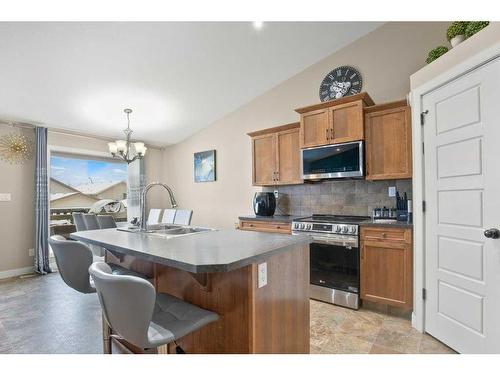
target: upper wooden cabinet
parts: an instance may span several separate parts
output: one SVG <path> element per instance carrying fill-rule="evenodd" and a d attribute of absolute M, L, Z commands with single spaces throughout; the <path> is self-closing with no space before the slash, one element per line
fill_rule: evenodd
<path fill-rule="evenodd" d="M 267 134 L 252 138 L 253 154 L 253 181 L 255 185 L 266 185 L 271 184 L 275 179 L 276 170 L 274 166 L 276 157 L 276 145 L 275 134 Z"/>
<path fill-rule="evenodd" d="M 364 140 L 363 111 L 363 107 L 374 105 L 373 101 L 367 93 L 359 94 L 314 105 L 295 110 L 301 115 L 300 130 L 300 147 L 303 148 L 360 140 Z"/>
<path fill-rule="evenodd" d="M 389 103 L 365 108 L 365 140 L 367 180 L 378 180 L 412 178 L 412 146 L 411 123 L 411 112 L 405 101 L 399 101 L 397 102 Z"/>
<path fill-rule="evenodd" d="M 299 184 L 303 182 L 300 176 L 300 168 L 299 123 L 294 123 L 250 133 L 247 134 L 252 137 L 253 178 L 253 185 L 260 186 Z"/>

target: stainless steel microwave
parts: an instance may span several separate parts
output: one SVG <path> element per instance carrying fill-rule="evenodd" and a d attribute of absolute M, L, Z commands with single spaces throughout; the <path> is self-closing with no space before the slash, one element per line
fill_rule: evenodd
<path fill-rule="evenodd" d="M 309 180 L 364 177 L 364 141 L 351 142 L 303 149 L 301 151 L 302 179 Z"/>

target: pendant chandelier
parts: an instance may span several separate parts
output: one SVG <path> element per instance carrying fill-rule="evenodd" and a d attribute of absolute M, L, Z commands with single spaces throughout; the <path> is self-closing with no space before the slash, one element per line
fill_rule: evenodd
<path fill-rule="evenodd" d="M 117 140 L 113 142 L 108 143 L 109 151 L 114 158 L 122 159 L 129 164 L 136 160 L 143 158 L 145 154 L 147 149 L 143 142 L 130 142 L 132 132 L 133 132 L 130 128 L 130 113 L 132 113 L 132 109 L 123 109 L 127 116 L 127 129 L 123 130 L 126 136 L 126 140 Z"/>

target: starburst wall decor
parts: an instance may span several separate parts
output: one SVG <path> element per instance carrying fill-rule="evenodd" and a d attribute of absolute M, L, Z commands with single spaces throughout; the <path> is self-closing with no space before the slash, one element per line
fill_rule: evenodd
<path fill-rule="evenodd" d="M 0 159 L 1 159 L 12 164 L 24 164 L 28 160 L 30 160 L 33 156 L 33 147 L 34 149 L 33 141 L 21 133 L 17 133 L 13 132 L 0 137 Z"/>

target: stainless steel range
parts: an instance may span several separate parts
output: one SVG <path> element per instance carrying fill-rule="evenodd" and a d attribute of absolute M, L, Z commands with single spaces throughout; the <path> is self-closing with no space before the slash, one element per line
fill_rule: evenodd
<path fill-rule="evenodd" d="M 298 219 L 292 222 L 292 234 L 309 234 L 313 240 L 310 246 L 310 294 L 311 298 L 355 309 L 359 309 L 359 290 L 360 286 L 359 273 L 360 258 L 359 239 L 359 224 L 371 218 L 362 216 L 326 215 L 314 215 L 310 217 Z"/>

